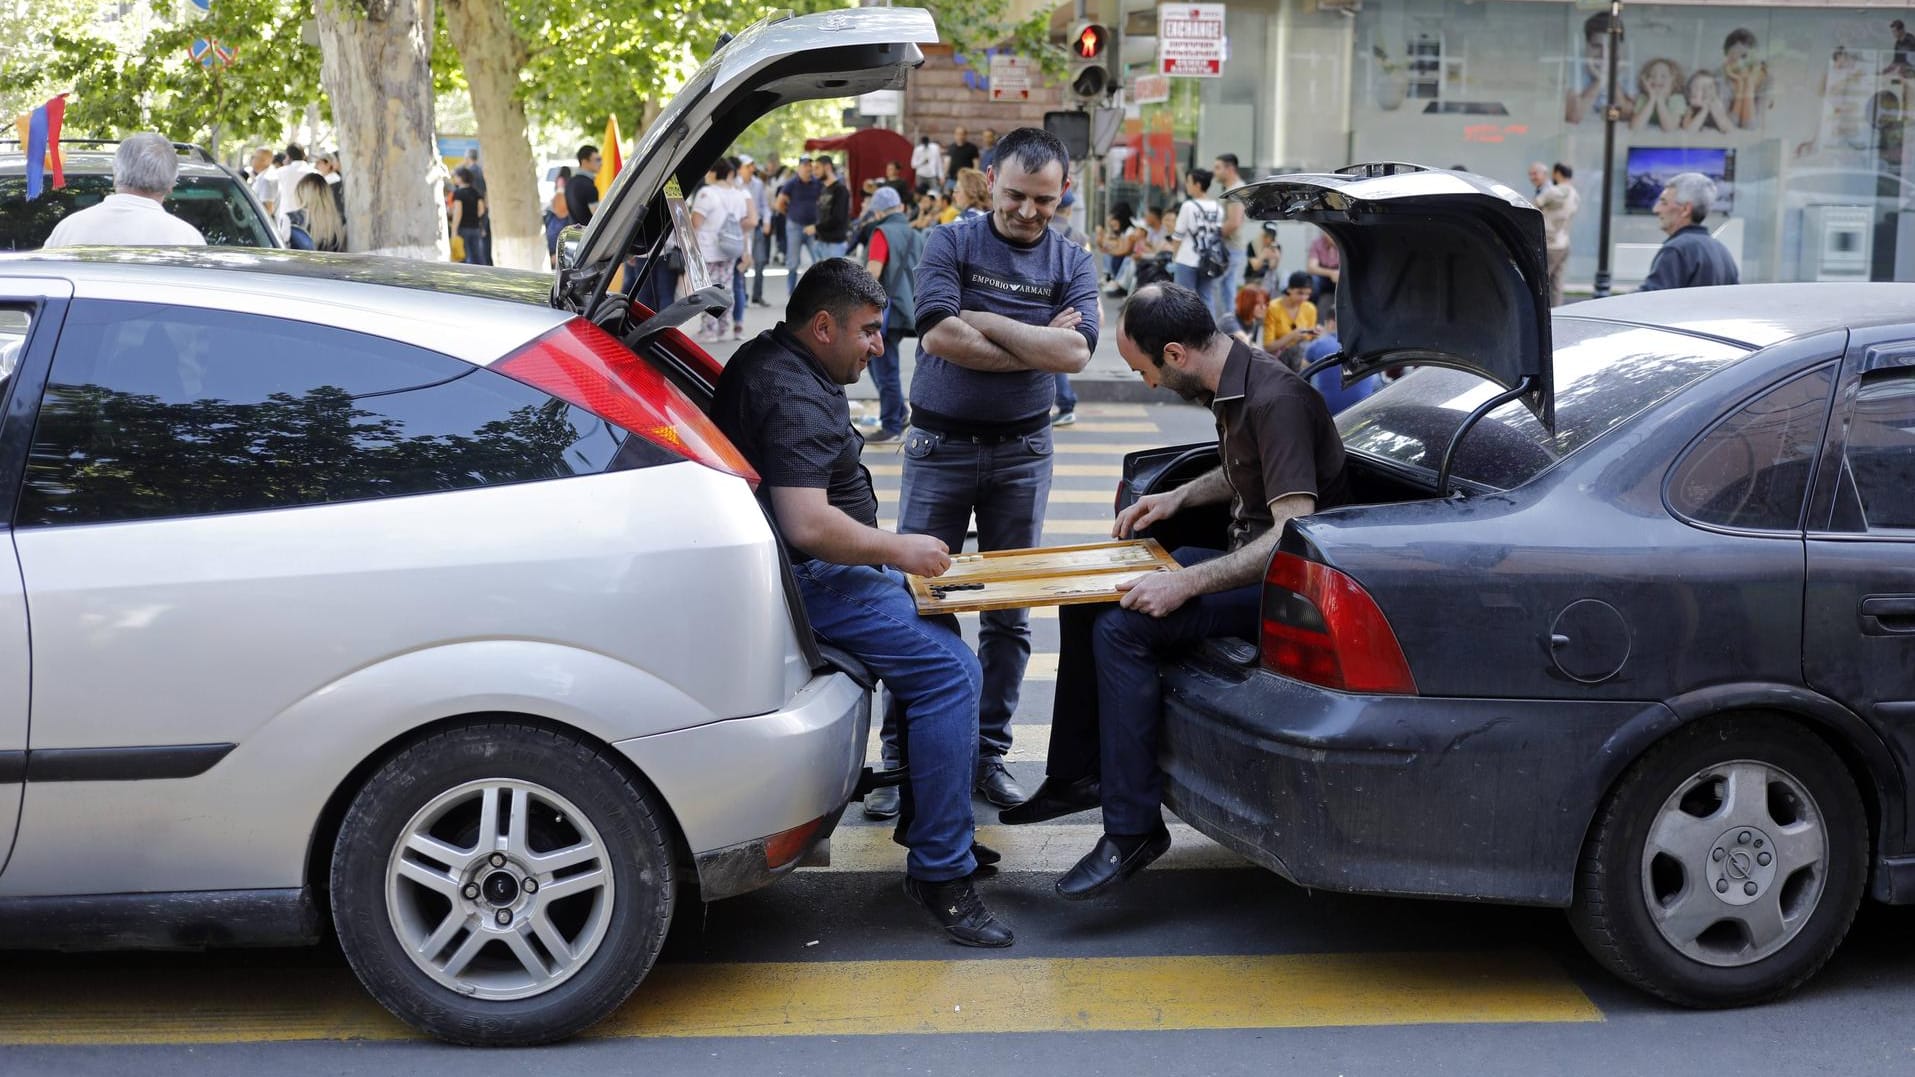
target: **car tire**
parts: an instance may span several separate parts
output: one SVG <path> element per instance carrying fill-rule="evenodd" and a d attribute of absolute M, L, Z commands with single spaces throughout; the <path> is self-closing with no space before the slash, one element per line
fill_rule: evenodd
<path fill-rule="evenodd" d="M 1624 981 L 1680 1005 L 1701 1008 L 1757 1004 L 1792 992 L 1822 967 L 1848 932 L 1864 892 L 1870 832 L 1856 784 L 1837 754 L 1810 731 L 1778 717 L 1751 715 L 1712 720 L 1679 730 L 1635 762 L 1606 799 L 1584 848 L 1569 920 L 1594 958 Z"/>
<path fill-rule="evenodd" d="M 597 1022 L 629 997 L 655 961 L 671 921 L 675 891 L 672 849 L 656 801 L 600 749 L 569 734 L 528 724 L 498 722 L 460 727 L 431 735 L 391 757 L 359 790 L 341 823 L 330 870 L 333 921 L 346 958 L 368 992 L 403 1021 L 434 1038 L 470 1045 L 519 1046 L 560 1041 Z"/>

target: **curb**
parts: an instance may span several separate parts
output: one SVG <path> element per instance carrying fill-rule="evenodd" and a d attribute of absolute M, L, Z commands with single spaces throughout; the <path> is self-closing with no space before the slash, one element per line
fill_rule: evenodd
<path fill-rule="evenodd" d="M 1072 376 L 1069 383 L 1080 401 L 1101 403 L 1156 404 L 1177 403 L 1179 398 L 1173 393 L 1153 389 L 1135 374 L 1127 371 L 1123 377 L 1093 374 Z"/>

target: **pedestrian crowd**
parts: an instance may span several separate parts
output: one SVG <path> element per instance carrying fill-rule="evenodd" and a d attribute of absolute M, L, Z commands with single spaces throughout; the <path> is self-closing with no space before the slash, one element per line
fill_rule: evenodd
<path fill-rule="evenodd" d="M 326 151 L 311 155 L 299 143 L 290 143 L 278 151 L 263 147 L 253 150 L 243 174 L 282 243 L 291 249 L 342 252 L 348 249 L 344 180 L 336 152 Z"/>

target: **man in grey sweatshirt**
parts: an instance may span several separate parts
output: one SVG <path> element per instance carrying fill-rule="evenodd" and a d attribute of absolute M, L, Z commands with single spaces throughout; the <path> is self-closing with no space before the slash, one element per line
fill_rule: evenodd
<path fill-rule="evenodd" d="M 905 439 L 899 531 L 935 535 L 953 551 L 961 550 L 974 513 L 981 551 L 1038 546 L 1051 482 L 1053 374 L 1081 372 L 1096 345 L 1099 317 L 1097 276 L 1091 256 L 1047 227 L 1069 187 L 1069 156 L 1059 139 L 1038 128 L 1019 128 L 998 141 L 990 179 L 991 213 L 936 228 L 927 237 L 915 283 L 916 328 L 921 337 L 910 394 L 913 427 Z M 975 790 L 1002 808 L 1025 798 L 1002 764 L 1031 646 L 1026 610 L 983 613 L 978 644 L 983 681 Z"/>

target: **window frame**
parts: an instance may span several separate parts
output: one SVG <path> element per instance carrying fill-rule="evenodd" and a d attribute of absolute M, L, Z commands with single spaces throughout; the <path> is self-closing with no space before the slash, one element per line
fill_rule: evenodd
<path fill-rule="evenodd" d="M 1808 537 L 1820 541 L 1915 543 L 1915 529 L 1870 531 L 1838 529 L 1834 522 L 1850 427 L 1853 421 L 1864 375 L 1885 370 L 1915 368 L 1915 324 L 1851 331 L 1817 468 L 1806 532 Z"/>
<path fill-rule="evenodd" d="M 1827 441 L 1830 413 L 1841 386 L 1840 360 L 1833 357 L 1767 382 L 1753 391 L 1740 396 L 1676 453 L 1664 473 L 1661 492 L 1664 507 L 1673 517 L 1689 526 L 1721 534 L 1748 537 L 1800 539 L 1804 534 L 1816 496 L 1822 462 L 1828 450 Z M 1830 387 L 1825 392 L 1822 435 L 1814 439 L 1816 447 L 1809 463 L 1808 481 L 1793 526 L 1781 528 L 1764 528 L 1729 525 L 1698 518 L 1679 507 L 1674 488 L 1678 472 L 1704 444 L 1724 426 L 1740 416 L 1755 402 L 1802 379 L 1813 377 L 1832 372 Z"/>
<path fill-rule="evenodd" d="M 28 334 L 12 375 L 0 392 L 0 530 L 12 530 L 24 484 L 26 461 L 37 419 L 38 408 L 53 353 L 73 292 L 71 282 L 57 279 L 0 277 L 0 306 L 29 309 Z"/>

